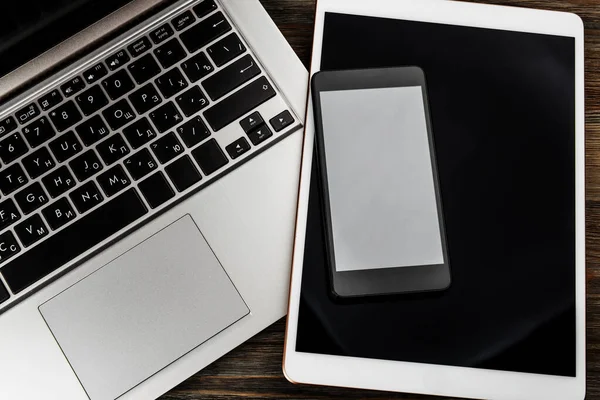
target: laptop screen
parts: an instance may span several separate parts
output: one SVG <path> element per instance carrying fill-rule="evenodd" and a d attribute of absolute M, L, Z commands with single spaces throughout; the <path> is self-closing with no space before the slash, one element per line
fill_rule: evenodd
<path fill-rule="evenodd" d="M 106 16 L 132 0 L 16 0 L 18 1 L 0 1 L 0 13 L 2 20 L 0 28 L 0 78 L 66 39 Z"/>

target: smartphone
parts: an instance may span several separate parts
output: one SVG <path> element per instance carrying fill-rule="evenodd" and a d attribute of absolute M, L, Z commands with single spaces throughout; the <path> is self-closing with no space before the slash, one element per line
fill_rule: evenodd
<path fill-rule="evenodd" d="M 316 148 L 323 213 L 323 222 L 331 289 L 335 296 L 345 297 L 378 296 L 444 290 L 450 287 L 451 278 L 438 176 L 424 71 L 416 66 L 391 68 L 317 72 L 311 81 L 316 134 Z"/>

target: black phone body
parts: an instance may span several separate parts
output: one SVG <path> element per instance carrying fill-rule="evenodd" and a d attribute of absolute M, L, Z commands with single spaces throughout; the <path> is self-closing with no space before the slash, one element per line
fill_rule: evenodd
<path fill-rule="evenodd" d="M 311 80 L 315 125 L 315 147 L 318 163 L 320 195 L 323 206 L 324 235 L 331 290 L 335 297 L 350 298 L 427 292 L 445 290 L 451 285 L 451 277 L 435 154 L 424 72 L 419 67 L 396 67 L 390 68 L 317 72 Z"/>

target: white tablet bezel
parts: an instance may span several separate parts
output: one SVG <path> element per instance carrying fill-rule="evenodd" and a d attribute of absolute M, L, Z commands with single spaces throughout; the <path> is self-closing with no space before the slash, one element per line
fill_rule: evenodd
<path fill-rule="evenodd" d="M 582 20 L 576 14 L 439 0 L 405 0 L 401 1 L 381 0 L 318 0 L 316 13 L 311 75 L 320 71 L 324 17 L 325 12 L 331 12 L 506 30 L 575 37 L 576 122 L 576 378 L 447 366 L 303 353 L 295 351 L 304 253 L 304 249 L 315 133 L 311 97 L 309 93 L 299 193 L 299 205 L 296 227 L 283 370 L 289 381 L 300 383 L 472 398 L 504 400 L 519 400 L 525 398 L 543 398 L 549 400 L 582 400 L 585 396 L 585 174 L 584 57 L 584 32 Z"/>

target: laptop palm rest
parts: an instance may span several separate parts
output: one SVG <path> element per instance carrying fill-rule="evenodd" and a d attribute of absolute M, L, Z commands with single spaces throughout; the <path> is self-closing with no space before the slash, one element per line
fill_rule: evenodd
<path fill-rule="evenodd" d="M 115 399 L 248 314 L 249 310 L 190 216 L 186 215 L 42 305 L 40 311 L 66 357 L 91 400 L 110 400 Z"/>

